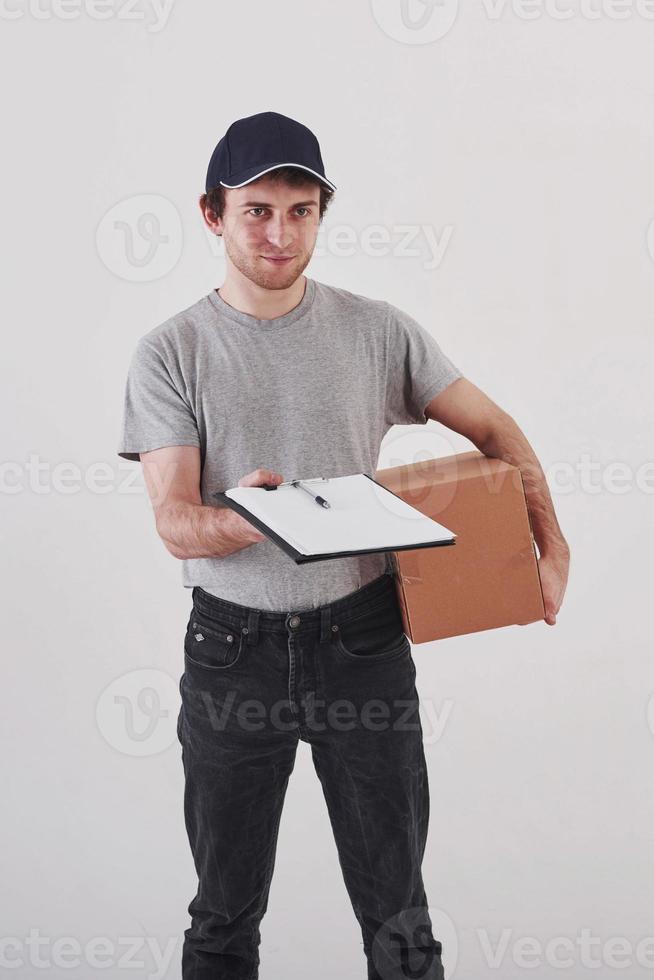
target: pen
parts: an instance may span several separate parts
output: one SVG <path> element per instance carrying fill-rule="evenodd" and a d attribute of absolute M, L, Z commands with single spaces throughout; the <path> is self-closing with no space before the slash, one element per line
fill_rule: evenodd
<path fill-rule="evenodd" d="M 326 499 L 321 496 L 315 494 L 305 486 L 304 486 L 302 482 L 298 480 L 294 480 L 296 481 L 291 481 L 291 484 L 296 487 L 304 490 L 311 495 L 314 500 L 321 506 L 325 508 L 330 508 L 330 505 Z"/>

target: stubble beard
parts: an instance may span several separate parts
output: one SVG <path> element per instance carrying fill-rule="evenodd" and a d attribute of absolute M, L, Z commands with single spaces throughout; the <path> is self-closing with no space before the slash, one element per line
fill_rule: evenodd
<path fill-rule="evenodd" d="M 257 256 L 252 256 L 235 247 L 231 242 L 224 238 L 225 251 L 236 268 L 248 279 L 262 288 L 274 290 L 280 290 L 287 289 L 295 283 L 309 263 L 311 258 L 311 252 L 296 256 L 291 263 L 278 269 L 266 268 L 266 260 Z"/>

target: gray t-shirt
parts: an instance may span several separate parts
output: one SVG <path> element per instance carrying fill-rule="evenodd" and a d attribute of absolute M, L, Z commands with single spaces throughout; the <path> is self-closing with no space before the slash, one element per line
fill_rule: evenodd
<path fill-rule="evenodd" d="M 423 410 L 434 396 L 462 375 L 423 327 L 407 314 L 383 300 L 376 300 L 307 278 L 303 300 L 287 314 L 265 321 L 230 307 L 215 290 L 144 335 L 137 342 L 127 377 L 119 456 L 139 462 L 139 453 L 177 445 L 198 446 L 201 453 L 201 497 L 204 504 L 216 504 L 210 493 L 236 486 L 241 477 L 261 466 L 281 473 L 284 480 L 366 473 L 374 477 L 382 438 L 393 424 L 427 423 Z M 225 556 L 182 560 L 183 586 L 201 586 L 205 591 L 240 604 L 273 611 L 303 611 L 332 601 L 358 589 L 392 567 L 389 552 L 325 560 L 300 565 L 268 539 Z"/>

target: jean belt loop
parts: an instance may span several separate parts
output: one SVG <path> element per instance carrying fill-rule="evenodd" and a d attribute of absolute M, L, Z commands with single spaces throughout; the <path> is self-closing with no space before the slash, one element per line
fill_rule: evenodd
<path fill-rule="evenodd" d="M 321 625 L 320 642 L 326 642 L 332 637 L 331 626 L 331 614 L 332 610 L 330 605 L 326 605 L 321 608 Z"/>
<path fill-rule="evenodd" d="M 253 645 L 257 644 L 258 638 L 258 626 L 260 613 L 259 610 L 254 609 L 250 609 L 248 613 L 246 641 Z"/>

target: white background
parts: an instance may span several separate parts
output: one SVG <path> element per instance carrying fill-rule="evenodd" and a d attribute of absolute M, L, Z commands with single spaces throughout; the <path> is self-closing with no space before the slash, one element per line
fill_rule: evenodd
<path fill-rule="evenodd" d="M 181 568 L 157 537 L 138 465 L 116 456 L 126 366 L 138 337 L 223 282 L 224 260 L 204 230 L 197 205 L 211 151 L 233 119 L 270 109 L 298 118 L 318 134 L 328 175 L 339 187 L 307 273 L 319 280 L 397 304 L 425 324 L 461 371 L 516 418 L 541 460 L 572 555 L 569 589 L 556 626 L 512 627 L 414 647 L 431 789 L 431 822 L 423 874 L 448 978 L 646 977 L 654 961 L 652 900 L 654 670 L 650 650 L 652 470 L 651 340 L 654 264 L 647 241 L 653 215 L 653 12 L 644 5 L 559 0 L 558 5 L 436 7 L 424 27 L 402 27 L 400 2 L 177 3 L 163 15 L 146 3 L 104 7 L 102 20 L 90 3 L 6 0 L 0 16 L 4 100 L 1 205 L 4 257 L 3 595 L 6 618 L 2 716 L 4 755 L 2 935 L 5 960 L 20 959 L 19 977 L 178 977 L 181 939 L 196 881 L 183 821 L 183 775 L 174 719 L 190 594 L 181 588 Z M 359 930 L 344 887 L 323 799 L 307 747 L 301 743 L 284 810 L 261 952 L 265 980 L 354 980 L 365 975 Z M 426 427 L 390 431 L 379 467 L 474 447 L 431 421 Z M 156 691 L 164 715 L 151 718 L 136 698 L 142 687 Z M 93 937 L 115 944 L 103 970 L 91 964 Z M 151 948 L 173 946 L 167 970 L 156 970 Z M 154 214 L 164 241 L 153 244 L 143 215 Z M 446 245 L 435 264 L 423 228 Z M 365 236 L 380 225 L 388 243 L 374 250 Z M 413 256 L 399 248 L 407 224 L 414 230 Z M 410 0 L 410 16 L 431 13 L 419 0 Z M 354 243 L 348 251 L 335 236 L 345 227 Z M 592 968 L 582 952 L 583 935 L 591 937 Z M 81 945 L 76 961 L 66 938 Z"/>

